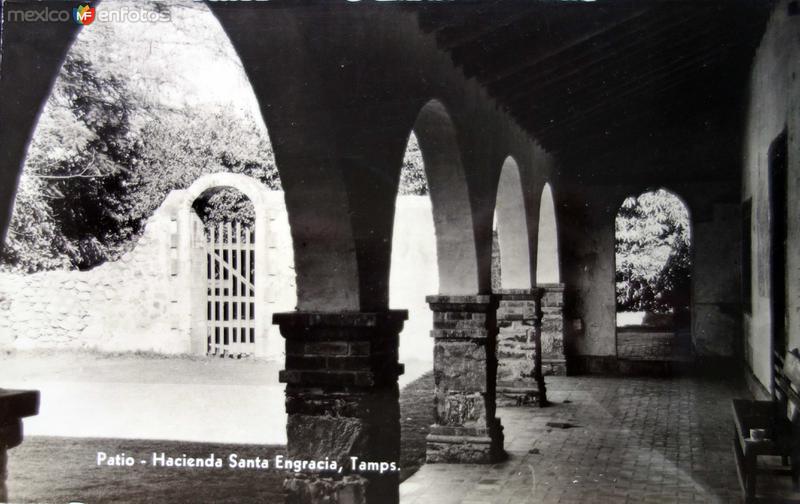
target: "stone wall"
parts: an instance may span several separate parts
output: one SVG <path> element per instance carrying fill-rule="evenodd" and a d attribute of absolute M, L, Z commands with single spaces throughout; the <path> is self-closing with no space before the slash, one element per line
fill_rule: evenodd
<path fill-rule="evenodd" d="M 93 349 L 106 352 L 146 351 L 167 354 L 205 354 L 206 281 L 203 224 L 191 208 L 192 191 L 180 190 L 171 193 L 148 221 L 142 235 L 133 249 L 118 260 L 105 263 L 87 271 L 49 271 L 26 275 L 0 273 L 0 348 L 9 350 L 44 349 Z M 291 243 L 288 222 L 282 193 L 265 189 L 260 205 L 268 217 L 255 243 L 265 243 L 265 271 L 256 272 L 258 285 L 265 290 L 262 299 L 266 310 L 258 315 L 264 320 L 257 338 L 261 343 L 256 355 L 274 358 L 282 353 L 282 342 L 277 329 L 269 324 L 270 313 L 294 308 L 295 293 Z"/>
<path fill-rule="evenodd" d="M 791 15 L 792 8 L 796 11 L 796 3 L 784 0 L 777 4 L 755 56 L 750 83 L 750 98 L 745 136 L 742 184 L 742 202 L 750 201 L 749 232 L 751 239 L 745 246 L 750 248 L 751 264 L 745 266 L 745 275 L 749 275 L 751 299 L 744 301 L 751 309 L 743 315 L 745 360 L 760 383 L 766 388 L 770 387 L 771 368 L 770 364 L 772 323 L 770 310 L 771 296 L 770 261 L 771 252 L 770 231 L 773 218 L 770 214 L 769 151 L 775 139 L 785 130 L 788 137 L 787 186 L 774 189 L 788 191 L 788 222 L 786 280 L 787 289 L 786 304 L 788 336 L 787 347 L 791 349 L 800 346 L 800 239 L 800 201 L 795 197 L 800 191 L 800 139 L 798 133 L 800 114 L 800 87 L 796 78 L 800 71 L 800 24 L 797 14 Z"/>
<path fill-rule="evenodd" d="M 168 205 L 164 205 L 152 216 L 135 248 L 116 261 L 103 264 L 89 271 L 49 271 L 26 275 L 0 273 L 0 347 L 5 349 L 64 348 L 91 348 L 106 351 L 153 351 L 163 353 L 189 353 L 188 335 L 179 333 L 181 304 L 175 302 L 171 294 L 177 291 L 180 278 L 171 274 L 171 240 L 175 231 Z"/>
<path fill-rule="evenodd" d="M 542 314 L 541 329 L 542 355 L 542 370 L 544 375 L 566 375 L 567 371 L 564 336 L 564 284 L 539 284 L 538 287 L 544 291 L 541 300 L 541 310 Z"/>

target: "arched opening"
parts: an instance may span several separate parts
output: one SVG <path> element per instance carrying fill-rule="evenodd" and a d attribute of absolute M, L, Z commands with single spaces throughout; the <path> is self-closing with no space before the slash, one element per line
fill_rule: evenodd
<path fill-rule="evenodd" d="M 549 183 L 545 183 L 541 193 L 539 212 L 537 258 L 536 278 L 539 285 L 560 283 L 560 269 L 558 240 L 556 216 L 552 190 Z"/>
<path fill-rule="evenodd" d="M 691 235 L 689 209 L 680 198 L 668 190 L 660 189 L 625 198 L 618 210 L 615 221 L 616 299 L 617 353 L 620 359 L 658 361 L 689 360 L 692 355 L 691 322 Z"/>
<path fill-rule="evenodd" d="M 24 278 L 34 296 L 16 299 L 14 313 L 26 313 L 25 305 L 35 304 L 41 320 L 26 320 L 18 333 L 27 336 L 11 343 L 27 346 L 31 362 L 45 357 L 50 350 L 60 361 L 32 380 L 21 374 L 17 386 L 41 388 L 43 399 L 39 417 L 26 429 L 31 441 L 69 437 L 71 442 L 45 442 L 49 456 L 64 458 L 77 447 L 93 453 L 108 449 L 96 443 L 100 436 L 108 446 L 151 446 L 154 452 L 173 446 L 189 454 L 202 443 L 278 444 L 286 441 L 283 386 L 277 382 L 277 364 L 263 359 L 235 363 L 184 357 L 208 352 L 208 262 L 202 222 L 191 206 L 197 200 L 220 198 L 230 184 L 217 182 L 196 190 L 185 189 L 197 179 L 219 172 L 253 179 L 264 192 L 280 188 L 271 146 L 252 91 L 237 56 L 217 21 L 203 4 L 103 2 L 102 9 L 171 10 L 172 23 L 128 23 L 115 17 L 81 32 L 70 51 L 29 144 L 11 228 L 11 242 L 3 250 L 2 268 Z M 220 492 L 187 476 L 175 488 L 202 488 L 204 499 L 219 500 L 232 493 L 242 498 L 257 498 L 250 482 L 228 481 Z M 65 482 L 44 477 L 14 497 L 34 501 L 53 499 L 53 488 Z M 214 251 L 232 262 L 246 263 L 245 254 L 229 253 L 238 227 L 223 225 L 223 245 Z M 293 257 L 285 212 L 269 220 L 269 234 L 285 227 L 288 245 L 270 242 L 278 255 Z M 247 311 L 268 321 L 266 312 L 287 309 L 267 295 L 254 313 L 235 301 L 228 313 Z M 250 327 L 235 327 L 228 335 L 228 345 L 260 340 L 249 337 Z M 109 482 L 83 494 L 87 500 L 112 499 Z M 189 254 L 199 249 L 201 274 L 189 274 Z M 190 338 L 197 317 L 203 333 L 199 353 Z M 200 310 L 193 311 L 192 292 L 201 292 Z M 283 194 L 265 199 L 270 204 L 283 201 Z M 217 353 L 251 355 L 252 349 Z M 276 328 L 271 339 L 284 346 Z M 258 203 L 250 191 L 243 191 L 252 204 Z M 266 264 L 277 264 L 268 249 Z M 254 272 L 259 271 L 257 258 L 250 261 Z M 253 234 L 266 246 L 260 229 Z M 292 284 L 283 290 L 295 294 Z"/>
<path fill-rule="evenodd" d="M 496 201 L 494 223 L 494 239 L 497 243 L 493 247 L 493 259 L 492 278 L 493 289 L 531 289 L 531 256 L 530 252 L 526 210 L 519 168 L 514 158 L 509 156 L 505 160 L 501 169 Z"/>
<path fill-rule="evenodd" d="M 264 308 L 255 304 L 256 284 L 256 257 L 257 237 L 255 233 L 255 209 L 252 201 L 242 192 L 230 187 L 219 187 L 205 191 L 191 205 L 203 223 L 205 250 L 205 277 L 207 281 L 206 298 L 206 354 L 210 356 L 238 358 L 254 356 L 256 352 L 256 311 Z"/>
<path fill-rule="evenodd" d="M 427 458 L 427 435 L 440 420 L 431 404 L 432 396 L 436 402 L 452 388 L 446 383 L 434 379 L 434 367 L 443 375 L 462 373 L 458 359 L 445 357 L 448 348 L 432 335 L 447 315 L 441 312 L 434 313 L 426 298 L 431 295 L 468 300 L 479 292 L 475 241 L 470 202 L 454 125 L 443 104 L 432 99 L 421 109 L 410 134 L 401 171 L 394 223 L 390 285 L 390 306 L 407 309 L 409 317 L 400 336 L 400 356 L 405 366 L 405 374 L 400 378 L 401 394 L 400 407 L 403 420 L 401 451 L 401 463 L 408 467 L 420 466 Z"/>
<path fill-rule="evenodd" d="M 498 331 L 496 349 L 496 381 L 497 403 L 501 406 L 511 406 L 534 402 L 544 403 L 541 375 L 541 341 L 534 330 L 538 316 L 537 303 L 540 295 L 532 289 L 531 266 L 533 259 L 531 252 L 527 210 L 519 166 L 514 158 L 509 156 L 504 161 L 500 171 L 495 208 L 492 253 L 492 289 L 498 301 L 497 318 Z"/>
<path fill-rule="evenodd" d="M 537 258 L 536 275 L 537 285 L 543 292 L 541 303 L 542 316 L 541 329 L 542 360 L 543 374 L 548 375 L 567 375 L 566 349 L 564 325 L 564 286 L 561 280 L 557 220 L 553 192 L 549 183 L 545 183 L 541 192 L 539 204 L 537 244 Z"/>
<path fill-rule="evenodd" d="M 425 300 L 426 296 L 439 292 L 439 280 L 434 219 L 424 163 L 416 136 L 412 131 L 409 138 L 402 166 L 393 227 L 392 256 L 390 279 L 390 300 L 393 308 L 408 309 L 409 315 L 400 337 L 399 357 L 406 367 L 406 372 L 401 378 L 401 384 L 417 378 L 432 368 L 433 340 L 429 334 L 433 321 L 433 314 Z"/>
<path fill-rule="evenodd" d="M 431 100 L 421 110 L 413 127 L 424 165 L 425 176 L 428 183 L 436 236 L 436 253 L 439 276 L 439 293 L 450 295 L 473 295 L 479 292 L 478 269 L 471 206 L 455 128 L 444 105 L 437 100 Z"/>

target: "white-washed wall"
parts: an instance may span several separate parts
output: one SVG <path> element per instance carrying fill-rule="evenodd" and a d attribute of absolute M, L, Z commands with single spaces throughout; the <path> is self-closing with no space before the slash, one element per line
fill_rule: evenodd
<path fill-rule="evenodd" d="M 770 226 L 773 219 L 770 215 L 769 148 L 784 129 L 788 134 L 788 186 L 774 189 L 788 191 L 788 222 L 786 280 L 787 289 L 786 306 L 789 350 L 800 346 L 800 238 L 800 201 L 796 196 L 800 187 L 800 137 L 797 132 L 800 125 L 800 88 L 796 79 L 800 69 L 800 27 L 797 17 L 790 15 L 790 1 L 784 0 L 777 3 L 755 57 L 750 83 L 750 100 L 745 136 L 742 201 L 751 200 L 751 240 L 749 244 L 752 261 L 749 273 L 751 286 L 751 313 L 745 313 L 743 322 L 745 338 L 744 350 L 746 363 L 764 387 L 770 387 L 771 375 L 771 341 L 772 323 L 770 310 L 771 294 L 770 264 L 771 250 Z"/>
<path fill-rule="evenodd" d="M 436 244 L 431 202 L 429 196 L 399 196 L 397 202 L 394 224 L 390 284 L 390 307 L 398 309 L 408 309 L 409 317 L 400 336 L 400 361 L 419 361 L 433 363 L 433 339 L 430 335 L 433 325 L 433 315 L 425 299 L 429 295 L 437 294 L 439 290 Z"/>

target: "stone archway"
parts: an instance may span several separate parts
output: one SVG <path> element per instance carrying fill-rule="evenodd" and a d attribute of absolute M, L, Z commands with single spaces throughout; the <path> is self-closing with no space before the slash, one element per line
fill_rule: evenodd
<path fill-rule="evenodd" d="M 168 198 L 179 198 L 173 218 L 175 236 L 170 254 L 177 267 L 174 273 L 179 279 L 180 287 L 190 293 L 186 307 L 190 317 L 191 350 L 194 354 L 205 355 L 207 346 L 206 317 L 207 304 L 206 253 L 206 238 L 203 223 L 192 208 L 194 202 L 210 192 L 224 188 L 232 188 L 242 193 L 252 202 L 255 212 L 253 231 L 256 241 L 253 253 L 254 271 L 253 323 L 255 335 L 255 356 L 275 358 L 282 354 L 283 342 L 276 328 L 271 325 L 272 313 L 293 307 L 295 300 L 292 255 L 287 252 L 292 250 L 282 193 L 271 191 L 256 179 L 241 174 L 217 173 L 200 177 L 186 190 L 172 192 Z"/>
<path fill-rule="evenodd" d="M 498 302 L 497 321 L 498 326 L 496 386 L 498 405 L 517 405 L 534 401 L 542 405 L 546 403 L 545 387 L 541 372 L 540 323 L 540 292 L 532 284 L 531 266 L 534 259 L 530 249 L 529 218 L 518 162 L 513 156 L 506 156 L 500 171 L 495 208 L 497 257 L 493 258 L 493 290 Z"/>
<path fill-rule="evenodd" d="M 419 142 L 429 187 L 435 226 L 439 275 L 439 293 L 449 295 L 474 295 L 479 291 L 477 258 L 470 200 L 455 127 L 443 103 L 434 99 L 426 103 L 419 113 L 413 128 Z"/>
<path fill-rule="evenodd" d="M 513 289 L 531 289 L 531 256 L 529 244 L 527 218 L 524 197 L 519 168 L 516 160 L 512 156 L 508 156 L 503 163 L 498 184 L 495 212 L 500 261 L 499 285 L 502 290 Z"/>
<path fill-rule="evenodd" d="M 615 221 L 616 349 L 618 358 L 630 361 L 654 361 L 658 362 L 691 361 L 694 353 L 692 337 L 692 238 L 689 207 L 680 197 L 671 191 L 661 188 L 626 197 L 617 210 Z"/>

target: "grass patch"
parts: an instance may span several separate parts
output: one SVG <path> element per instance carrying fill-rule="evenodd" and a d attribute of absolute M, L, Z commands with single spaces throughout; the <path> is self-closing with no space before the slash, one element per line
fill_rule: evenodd
<path fill-rule="evenodd" d="M 275 455 L 285 453 L 285 447 L 146 440 L 52 437 L 30 436 L 18 447 L 9 452 L 9 498 L 18 503 L 72 502 L 98 503 L 113 502 L 138 503 L 160 502 L 181 503 L 213 502 L 218 503 L 275 503 L 284 501 L 282 484 L 286 474 L 278 470 L 234 470 L 227 467 L 227 456 L 232 452 L 248 458 L 260 457 L 273 460 Z M 404 388 L 400 394 L 401 426 L 401 482 L 409 477 L 425 462 L 425 438 L 433 421 L 433 374 L 429 372 Z M 172 456 L 206 457 L 211 453 L 224 459 L 222 469 L 175 468 L 144 466 L 137 463 L 141 458 L 150 461 L 153 452 L 163 452 Z M 124 453 L 138 460 L 134 467 L 109 467 L 96 465 L 98 450 L 114 455 Z"/>
<path fill-rule="evenodd" d="M 226 458 L 232 452 L 244 457 L 274 458 L 276 454 L 285 452 L 283 447 L 193 443 L 170 441 L 45 437 L 31 437 L 9 453 L 9 497 L 11 502 L 34 503 L 79 501 L 91 504 L 113 502 L 138 503 L 160 502 L 181 503 L 213 502 L 218 503 L 283 502 L 282 482 L 285 476 L 284 472 L 272 470 L 236 470 L 227 468 L 227 460 L 223 461 L 224 469 L 208 469 L 141 466 L 138 459 L 150 459 L 153 452 L 163 452 L 172 456 L 207 457 L 210 453 Z M 124 453 L 134 457 L 138 462 L 132 467 L 116 467 L 96 466 L 97 451 L 104 451 L 110 454 Z"/>
<path fill-rule="evenodd" d="M 426 437 L 429 433 L 430 427 L 434 422 L 434 404 L 433 399 L 434 385 L 433 372 L 431 371 L 409 384 L 400 392 L 401 430 L 401 469 L 400 478 L 402 482 L 416 472 L 425 461 Z"/>

